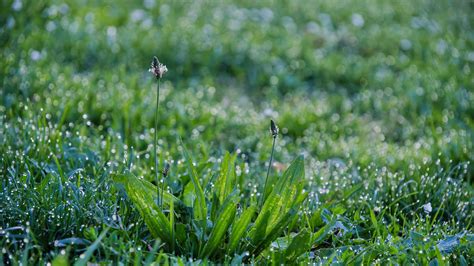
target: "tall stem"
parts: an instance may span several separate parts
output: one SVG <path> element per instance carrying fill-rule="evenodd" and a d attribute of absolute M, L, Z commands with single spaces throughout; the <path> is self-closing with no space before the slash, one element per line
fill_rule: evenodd
<path fill-rule="evenodd" d="M 274 136 L 273 139 L 271 155 L 267 171 L 267 173 L 264 186 L 263 193 L 261 200 L 260 206 L 261 205 L 264 203 L 264 200 L 266 192 L 266 188 L 268 180 L 271 167 L 273 158 L 274 150 L 275 146 L 276 136 Z"/>
<path fill-rule="evenodd" d="M 161 183 L 161 198 L 160 196 L 161 209 L 163 210 L 164 192 L 164 186 L 165 188 L 164 180 L 165 182 L 164 178 L 165 180 L 164 174 L 162 177 L 163 179 Z"/>
<path fill-rule="evenodd" d="M 158 166 L 157 147 L 157 141 L 158 121 L 159 108 L 160 90 L 160 79 L 158 79 L 157 88 L 157 96 L 155 112 L 154 134 L 154 162 L 155 167 L 154 165 L 155 176 L 157 188 L 157 202 L 158 204 L 159 194 L 159 181 Z"/>

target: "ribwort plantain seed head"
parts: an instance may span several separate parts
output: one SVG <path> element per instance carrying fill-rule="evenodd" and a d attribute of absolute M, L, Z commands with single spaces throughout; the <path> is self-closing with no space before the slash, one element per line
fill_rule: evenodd
<path fill-rule="evenodd" d="M 154 55 L 149 72 L 151 72 L 157 79 L 161 79 L 164 74 L 168 72 L 167 66 L 159 62 L 158 58 L 155 56 Z"/>
<path fill-rule="evenodd" d="M 272 119 L 271 122 L 270 127 L 273 138 L 276 138 L 278 134 L 278 128 L 274 121 Z"/>
<path fill-rule="evenodd" d="M 170 166 L 169 163 L 165 163 L 165 165 L 162 171 L 162 173 L 163 177 L 167 177 L 169 173 Z"/>

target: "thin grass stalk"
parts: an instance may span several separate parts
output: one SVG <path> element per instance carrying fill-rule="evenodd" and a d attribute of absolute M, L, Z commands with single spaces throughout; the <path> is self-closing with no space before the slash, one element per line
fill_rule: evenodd
<path fill-rule="evenodd" d="M 270 172 L 270 171 L 272 164 L 274 152 L 275 145 L 277 134 L 278 136 L 278 128 L 274 122 L 275 121 L 271 120 L 271 124 L 270 128 L 273 138 L 271 154 L 269 164 L 267 170 L 267 172 L 262 195 L 260 205 L 261 206 L 263 205 L 266 193 L 266 189 Z"/>
<path fill-rule="evenodd" d="M 161 183 L 161 194 L 160 199 L 161 207 L 160 205 L 161 210 L 163 210 L 164 194 L 164 186 L 165 188 L 164 182 L 165 176 L 163 173 Z"/>
<path fill-rule="evenodd" d="M 168 163 L 165 163 L 165 165 L 162 171 L 162 175 L 161 190 L 161 194 L 160 198 L 161 204 L 161 210 L 163 210 L 164 193 L 165 185 L 165 180 L 168 175 L 170 166 Z"/>
<path fill-rule="evenodd" d="M 154 137 L 154 169 L 157 188 L 157 204 L 159 199 L 161 202 L 160 206 L 162 211 L 163 210 L 162 205 L 163 207 L 162 203 L 163 199 L 160 196 L 160 192 L 158 168 L 157 144 L 158 123 L 159 106 L 160 94 L 160 79 L 158 79 L 157 88 L 157 97 L 155 110 Z"/>
<path fill-rule="evenodd" d="M 158 168 L 157 145 L 158 121 L 159 110 L 160 94 L 160 81 L 163 75 L 168 71 L 167 67 L 163 64 L 159 62 L 158 58 L 155 55 L 151 64 L 151 68 L 148 70 L 154 75 L 158 82 L 157 85 L 157 96 L 155 112 L 154 137 L 154 151 L 155 165 L 154 169 L 157 189 L 157 205 L 161 206 L 161 210 L 163 210 L 163 200 L 160 196 L 160 188 L 158 174 Z M 164 188 L 162 185 L 161 187 L 162 191 Z M 161 200 L 161 205 L 158 201 Z M 163 191 L 162 194 L 163 196 Z"/>

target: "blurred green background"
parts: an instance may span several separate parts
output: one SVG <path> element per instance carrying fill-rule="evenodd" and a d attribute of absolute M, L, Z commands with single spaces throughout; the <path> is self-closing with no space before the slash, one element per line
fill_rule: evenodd
<path fill-rule="evenodd" d="M 474 103 L 474 56 L 473 5 L 470 1 L 169 1 L 2 1 L 1 16 L 1 106 L 8 120 L 19 115 L 22 103 L 30 101 L 33 110 L 42 109 L 57 120 L 74 121 L 87 114 L 93 124 L 120 131 L 128 144 L 142 147 L 136 134 L 151 127 L 154 97 L 151 77 L 147 71 L 152 56 L 156 55 L 170 69 L 165 78 L 170 102 L 162 111 L 164 128 L 170 133 L 196 129 L 199 124 L 207 142 L 233 147 L 237 146 L 255 150 L 257 139 L 255 132 L 267 127 L 267 117 L 273 117 L 285 128 L 283 134 L 313 155 L 323 158 L 346 157 L 365 163 L 379 160 L 383 165 L 401 161 L 411 163 L 434 160 L 439 157 L 456 162 L 472 161 Z M 210 120 L 219 131 L 209 132 Z M 238 143 L 241 139 L 248 140 L 248 145 Z"/>

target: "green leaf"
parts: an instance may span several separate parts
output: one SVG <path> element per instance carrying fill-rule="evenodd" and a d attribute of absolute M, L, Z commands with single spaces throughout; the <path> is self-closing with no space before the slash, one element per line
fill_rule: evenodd
<path fill-rule="evenodd" d="M 312 242 L 316 244 L 320 244 L 323 240 L 325 240 L 328 235 L 330 234 L 332 226 L 335 224 L 335 221 L 331 221 L 331 222 L 325 225 L 316 232 L 312 237 Z"/>
<path fill-rule="evenodd" d="M 182 223 L 176 223 L 175 226 L 175 238 L 176 238 L 178 243 L 184 243 L 186 240 L 187 233 L 186 230 L 186 225 Z"/>
<path fill-rule="evenodd" d="M 253 205 L 243 211 L 243 212 L 236 222 L 234 224 L 231 231 L 229 245 L 228 250 L 228 254 L 232 254 L 237 248 L 248 227 L 250 223 L 252 218 L 257 210 L 257 206 Z"/>
<path fill-rule="evenodd" d="M 269 220 L 273 221 L 279 217 L 281 213 L 286 213 L 289 209 L 294 208 L 298 209 L 299 207 L 306 198 L 308 196 L 308 192 L 302 192 L 302 190 L 303 186 L 295 185 L 289 185 L 282 194 L 281 196 L 280 207 L 280 211 L 278 212 L 273 212 L 272 218 Z"/>
<path fill-rule="evenodd" d="M 438 259 L 438 264 L 439 266 L 443 266 L 445 265 L 442 254 L 441 254 L 440 250 L 436 247 L 435 246 L 435 250 L 437 261 Z"/>
<path fill-rule="evenodd" d="M 193 182 L 188 182 L 184 187 L 183 193 L 182 196 L 183 203 L 188 207 L 193 207 L 194 205 L 195 199 L 196 197 L 194 191 L 194 187 L 192 183 Z"/>
<path fill-rule="evenodd" d="M 198 175 L 192 161 L 192 159 L 189 154 L 185 147 L 183 142 L 180 140 L 182 147 L 183 156 L 185 157 L 186 164 L 189 172 L 196 196 L 196 203 L 194 207 L 194 214 L 196 219 L 201 220 L 207 220 L 207 208 L 204 194 L 200 184 Z"/>
<path fill-rule="evenodd" d="M 303 187 L 300 182 L 304 175 L 304 161 L 303 156 L 298 156 L 287 169 L 270 194 L 265 200 L 262 208 L 256 220 L 254 225 L 251 229 L 249 235 L 251 239 L 251 243 L 246 247 L 250 250 L 254 250 L 258 254 L 270 245 L 272 241 L 278 238 L 282 232 L 286 229 L 288 225 L 296 216 L 298 210 L 308 194 L 302 192 Z"/>
<path fill-rule="evenodd" d="M 369 207 L 369 209 L 370 219 L 378 236 L 380 236 L 380 233 L 377 219 L 374 212 L 372 208 Z"/>
<path fill-rule="evenodd" d="M 235 182 L 235 164 L 234 166 L 236 155 L 231 155 L 230 153 L 226 152 L 223 160 L 221 164 L 221 167 L 218 179 L 216 183 L 216 190 L 218 193 L 219 200 L 221 204 L 227 197 L 231 192 L 234 186 Z"/>
<path fill-rule="evenodd" d="M 301 155 L 294 160 L 284 173 L 282 177 L 278 180 L 275 186 L 273 191 L 278 194 L 284 193 L 286 189 L 292 184 L 294 184 L 299 180 L 303 179 L 305 175 L 304 166 L 304 157 Z"/>
<path fill-rule="evenodd" d="M 256 245 L 258 241 L 262 240 L 265 236 L 267 229 L 268 221 L 273 211 L 278 213 L 277 206 L 280 200 L 280 197 L 272 193 L 265 201 L 263 206 L 250 232 L 250 236 L 254 245 Z"/>
<path fill-rule="evenodd" d="M 299 234 L 295 236 L 285 252 L 286 259 L 288 263 L 294 262 L 295 259 L 302 254 L 310 249 L 311 245 L 311 234 L 305 229 L 303 229 Z"/>
<path fill-rule="evenodd" d="M 229 227 L 234 220 L 236 211 L 236 207 L 239 197 L 238 190 L 236 190 L 226 199 L 222 206 L 218 216 L 217 222 L 212 230 L 208 240 L 205 245 L 202 252 L 200 257 L 208 257 L 212 255 L 215 251 L 220 243 L 221 243 L 226 232 Z"/>
<path fill-rule="evenodd" d="M 127 174 L 116 174 L 112 175 L 113 180 L 117 183 L 126 186 L 127 182 L 129 182 L 131 177 L 132 178 L 141 183 L 142 189 L 144 189 L 144 193 L 148 194 L 155 198 L 157 197 L 157 190 L 156 186 L 149 182 L 143 179 L 139 179 L 134 176 L 134 175 L 130 173 L 125 173 Z M 166 191 L 163 191 L 163 196 L 164 200 L 163 202 L 165 206 L 169 206 L 171 202 L 172 201 L 173 201 L 175 205 L 183 205 L 183 203 L 176 197 L 172 194 Z M 152 201 L 156 203 L 156 200 Z"/>
<path fill-rule="evenodd" d="M 169 219 L 172 242 L 171 240 L 172 247 L 171 245 L 172 250 L 174 250 L 176 241 L 175 240 L 175 229 L 174 231 L 175 225 L 175 216 L 174 207 L 174 203 L 172 200 L 170 204 L 169 215 Z"/>
<path fill-rule="evenodd" d="M 94 252 L 98 247 L 101 241 L 105 236 L 109 229 L 110 228 L 106 228 L 93 243 L 92 245 L 88 247 L 86 251 L 81 255 L 79 260 L 73 265 L 78 266 L 83 266 L 87 265 L 87 263 L 92 256 Z"/>
<path fill-rule="evenodd" d="M 280 220 L 273 226 L 272 227 L 273 229 L 266 234 L 266 236 L 255 249 L 253 253 L 258 254 L 271 244 L 271 242 L 275 240 L 283 231 L 287 226 L 293 217 L 297 212 L 296 210 L 292 208 L 292 209 L 282 216 Z"/>
<path fill-rule="evenodd" d="M 52 266 L 68 266 L 69 264 L 68 257 L 66 255 L 62 255 L 60 254 L 55 257 L 51 263 Z"/>
<path fill-rule="evenodd" d="M 278 182 L 271 194 L 272 195 L 276 195 L 282 199 L 279 203 L 278 209 L 273 210 L 271 217 L 269 220 L 271 224 L 284 213 L 288 212 L 292 208 L 298 209 L 301 204 L 306 198 L 308 194 L 307 192 L 303 192 L 304 185 L 302 181 L 304 177 L 304 160 L 303 156 L 298 156 L 292 163 L 285 172 Z"/>
<path fill-rule="evenodd" d="M 136 178 L 133 174 L 119 175 L 114 179 L 123 184 L 127 194 L 138 210 L 148 228 L 154 237 L 156 237 L 169 244 L 172 244 L 172 233 L 170 230 L 171 226 L 166 216 L 161 211 L 154 199 L 156 195 L 156 190 L 152 189 L 154 186 L 143 180 Z M 167 198 L 165 195 L 165 203 Z"/>

